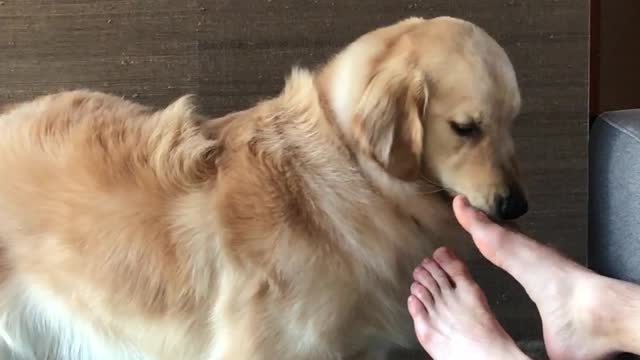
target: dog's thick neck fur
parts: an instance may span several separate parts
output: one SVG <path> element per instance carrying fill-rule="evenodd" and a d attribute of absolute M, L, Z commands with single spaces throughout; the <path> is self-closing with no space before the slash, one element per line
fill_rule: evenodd
<path fill-rule="evenodd" d="M 239 214 L 254 213 L 252 219 L 269 228 L 292 233 L 285 235 L 281 233 L 271 235 L 281 238 L 291 236 L 290 241 L 313 241 L 308 246 L 315 248 L 326 246 L 337 247 L 360 260 L 362 266 L 385 277 L 385 272 L 403 267 L 396 262 L 405 262 L 411 267 L 414 255 L 421 256 L 436 243 L 440 234 L 432 233 L 430 224 L 434 222 L 442 223 L 447 205 L 441 197 L 425 194 L 418 183 L 406 182 L 388 175 L 375 161 L 355 152 L 337 124 L 313 73 L 303 70 L 294 70 L 280 96 L 260 104 L 224 129 L 220 138 L 224 151 L 219 160 L 219 180 L 215 185 L 221 203 L 218 209 L 224 213 L 222 222 L 243 233 L 248 227 L 246 218 L 234 217 L 234 209 Z M 267 199 L 253 198 L 250 193 L 252 187 L 272 196 Z M 268 249 L 263 238 L 265 234 L 260 230 L 255 239 Z M 251 179 L 242 169 L 245 165 L 252 168 Z M 310 239 L 308 235 L 322 233 L 324 238 Z M 299 261 L 299 259 L 282 259 L 283 263 Z M 241 209 L 236 208 L 245 202 L 252 202 Z M 353 199 L 363 199 L 363 203 L 352 203 Z M 397 279 L 397 274 L 390 275 L 388 279 Z M 249 192 L 240 197 L 236 192 Z M 298 238 L 294 233 L 306 233 Z M 307 231 L 309 226 L 314 227 L 313 231 Z M 286 178 L 286 183 L 276 183 Z M 290 269 L 299 269 L 297 264 Z"/>
<path fill-rule="evenodd" d="M 392 178 L 374 161 L 362 156 L 351 148 L 326 106 L 313 73 L 302 70 L 294 70 L 280 96 L 262 103 L 227 122 L 222 130 L 216 131 L 222 150 L 217 162 L 217 178 L 214 184 L 214 212 L 219 219 L 215 222 L 226 231 L 222 236 L 224 256 L 239 269 L 263 271 L 263 284 L 251 291 L 244 289 L 234 290 L 236 303 L 251 302 L 251 298 L 271 292 L 285 294 L 291 291 L 316 295 L 308 308 L 338 301 L 342 305 L 331 305 L 340 310 L 363 308 L 359 313 L 342 314 L 344 320 L 331 326 L 356 326 L 360 321 L 377 323 L 376 331 L 383 331 L 399 344 L 408 345 L 410 330 L 403 305 L 405 301 L 413 267 L 437 245 L 442 235 L 435 232 L 434 222 L 441 225 L 448 204 L 439 197 L 421 193 L 419 185 Z M 320 279 L 344 285 L 338 294 L 333 292 L 337 287 L 317 283 Z M 387 313 L 368 313 L 367 309 L 388 309 Z M 313 323 L 314 314 L 298 314 Z M 376 303 L 380 306 L 366 307 L 364 303 Z M 340 333 L 335 329 L 324 329 L 329 333 Z"/>

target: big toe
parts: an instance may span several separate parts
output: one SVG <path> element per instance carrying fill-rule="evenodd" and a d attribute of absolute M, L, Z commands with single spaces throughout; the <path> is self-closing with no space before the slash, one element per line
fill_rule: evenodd
<path fill-rule="evenodd" d="M 566 278 L 566 274 L 572 273 L 578 268 L 576 264 L 560 255 L 554 250 L 522 234 L 514 232 L 491 221 L 485 215 L 471 207 L 464 197 L 455 197 L 453 206 L 455 214 L 459 222 L 471 235 L 480 252 L 489 260 L 509 273 L 525 288 L 535 302 L 546 295 L 540 290 L 559 283 L 560 279 Z M 537 269 L 533 273 L 531 269 Z"/>
<path fill-rule="evenodd" d="M 493 263 L 500 267 L 504 268 L 510 260 L 518 258 L 521 252 L 519 250 L 524 240 L 523 236 L 499 225 L 491 221 L 486 215 L 472 207 L 464 197 L 459 196 L 454 199 L 453 207 L 456 218 L 461 225 L 472 237 L 474 242 L 482 254 Z"/>

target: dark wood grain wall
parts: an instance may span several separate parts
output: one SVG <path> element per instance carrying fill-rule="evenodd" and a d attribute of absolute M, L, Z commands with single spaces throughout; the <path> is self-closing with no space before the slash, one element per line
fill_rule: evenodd
<path fill-rule="evenodd" d="M 1 0 L 0 5 L 0 102 L 21 100 L 56 90 L 82 87 L 102 90 L 132 98 L 143 103 L 161 106 L 185 93 L 198 93 L 203 112 L 218 115 L 249 106 L 258 100 L 276 94 L 283 84 L 283 79 L 293 65 L 316 66 L 360 34 L 409 16 L 451 15 L 468 19 L 482 26 L 505 47 L 516 68 L 523 93 L 524 105 L 515 130 L 531 202 L 531 212 L 521 222 L 527 232 L 581 261 L 585 260 L 587 216 L 587 125 L 588 23 L 589 5 L 587 0 L 428 0 L 258 0 L 184 1 L 162 0 L 55 0 Z M 516 282 L 479 260 L 473 268 L 501 319 L 516 339 L 540 339 L 540 326 L 535 309 Z"/>
<path fill-rule="evenodd" d="M 606 111 L 640 108 L 640 93 L 637 88 L 640 81 L 640 72 L 637 67 L 640 62 L 640 42 L 638 38 L 640 31 L 636 20 L 640 17 L 640 1 L 634 0 L 591 0 L 591 39 L 590 108 L 592 117 Z"/>

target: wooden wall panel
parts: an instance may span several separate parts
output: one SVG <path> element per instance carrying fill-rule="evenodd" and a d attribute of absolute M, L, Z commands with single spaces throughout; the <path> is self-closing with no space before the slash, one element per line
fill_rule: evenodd
<path fill-rule="evenodd" d="M 591 0 L 591 50 L 590 105 L 591 115 L 595 116 L 603 112 L 635 108 L 640 108 L 640 93 L 637 88 L 640 81 L 640 72 L 637 67 L 640 62 L 640 44 L 637 20 L 640 16 L 640 2 L 636 0 L 619 0 L 613 1 Z"/>

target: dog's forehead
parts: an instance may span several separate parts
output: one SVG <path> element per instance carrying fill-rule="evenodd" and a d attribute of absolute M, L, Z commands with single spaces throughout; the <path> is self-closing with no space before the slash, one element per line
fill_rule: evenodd
<path fill-rule="evenodd" d="M 431 43 L 431 47 L 418 49 L 423 59 L 422 64 L 429 88 L 430 94 L 436 97 L 444 98 L 457 103 L 449 105 L 460 110 L 461 116 L 474 117 L 488 117 L 504 119 L 508 121 L 516 116 L 519 111 L 521 101 L 519 88 L 513 66 L 505 51 L 487 34 L 479 28 L 471 27 L 471 30 L 456 33 L 454 42 L 449 35 L 441 39 L 440 43 Z"/>
<path fill-rule="evenodd" d="M 471 119 L 478 121 L 482 120 L 489 123 L 507 121 L 513 119 L 520 109 L 520 96 L 517 84 L 512 84 L 506 75 L 496 76 L 486 69 L 475 70 L 463 61 L 451 61 L 439 68 L 437 72 L 431 72 L 428 76 L 429 106 L 433 112 L 447 119 L 461 122 L 465 122 Z"/>
<path fill-rule="evenodd" d="M 479 65 L 494 71 L 498 68 L 502 71 L 512 67 L 510 60 L 504 50 L 497 41 L 481 28 L 474 24 L 463 20 L 448 18 L 437 18 L 415 25 L 415 30 L 408 33 L 413 39 L 414 50 L 422 57 L 426 59 L 434 58 L 438 60 L 446 62 L 451 59 L 460 58 L 466 59 L 470 66 L 475 62 Z"/>

